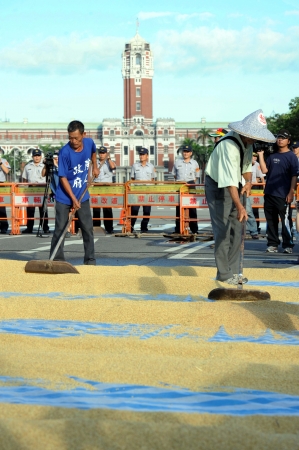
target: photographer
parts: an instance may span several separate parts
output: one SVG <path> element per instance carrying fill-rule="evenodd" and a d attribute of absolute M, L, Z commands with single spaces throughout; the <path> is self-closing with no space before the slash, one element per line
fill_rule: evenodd
<path fill-rule="evenodd" d="M 281 232 L 282 238 L 282 247 L 285 253 L 291 254 L 294 246 L 289 220 L 289 208 L 293 200 L 297 179 L 298 159 L 290 149 L 291 143 L 291 134 L 286 130 L 281 130 L 277 135 L 276 145 L 277 151 L 269 155 L 265 161 L 263 149 L 258 152 L 260 165 L 263 174 L 266 174 L 266 184 L 264 192 L 264 211 L 267 223 L 267 247 L 266 252 L 273 253 L 277 253 L 280 242 L 278 232 L 279 217 L 280 217 L 282 228 Z"/>
<path fill-rule="evenodd" d="M 32 156 L 33 160 L 28 163 L 24 168 L 22 176 L 24 182 L 32 183 L 37 184 L 46 182 L 45 176 L 41 174 L 43 173 L 44 165 L 42 161 L 42 153 L 40 149 L 34 149 L 32 152 Z M 35 207 L 27 207 L 27 225 L 26 229 L 22 231 L 22 234 L 32 234 L 34 225 Z M 50 232 L 48 224 L 48 215 L 47 211 L 43 212 L 43 208 L 39 206 L 40 220 L 40 226 L 42 226 L 45 234 L 49 234 Z"/>

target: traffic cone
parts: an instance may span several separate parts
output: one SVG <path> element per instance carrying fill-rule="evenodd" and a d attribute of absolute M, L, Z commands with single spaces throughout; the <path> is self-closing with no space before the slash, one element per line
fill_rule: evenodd
<path fill-rule="evenodd" d="M 20 208 L 19 209 L 19 226 L 23 226 L 27 225 L 27 209 L 26 207 L 22 207 Z"/>
<path fill-rule="evenodd" d="M 121 212 L 118 225 L 124 225 L 124 218 L 126 214 L 125 213 L 125 209 L 122 209 Z"/>

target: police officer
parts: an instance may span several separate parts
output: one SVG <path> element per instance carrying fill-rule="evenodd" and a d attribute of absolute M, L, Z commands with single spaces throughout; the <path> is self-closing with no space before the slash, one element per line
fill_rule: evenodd
<path fill-rule="evenodd" d="M 93 181 L 96 183 L 113 183 L 113 177 L 116 166 L 115 162 L 111 160 L 110 154 L 108 152 L 106 147 L 102 146 L 99 149 L 99 158 L 97 162 L 97 165 L 100 171 L 99 176 Z M 112 208 L 103 208 L 104 226 L 107 234 L 113 234 L 113 215 Z M 93 208 L 93 219 L 99 219 L 101 216 L 101 208 Z M 94 220 L 94 226 L 101 226 L 101 220 Z M 111 220 L 104 220 L 109 219 Z"/>
<path fill-rule="evenodd" d="M 184 158 L 176 160 L 173 167 L 172 172 L 176 181 L 184 181 L 188 184 L 195 184 L 197 179 L 199 175 L 199 166 L 197 162 L 192 158 L 193 153 L 192 149 L 190 145 L 185 145 L 181 148 L 183 157 Z M 176 208 L 176 217 L 179 217 L 176 219 L 175 232 L 173 233 L 180 233 L 180 208 L 178 205 Z M 197 222 L 190 221 L 189 226 L 192 233 L 194 234 L 198 233 L 198 227 Z M 190 219 L 197 219 L 197 215 L 196 208 L 189 208 L 189 215 Z"/>
<path fill-rule="evenodd" d="M 131 171 L 131 179 L 141 181 L 153 181 L 155 178 L 155 169 L 153 165 L 148 160 L 148 149 L 142 147 L 139 151 L 139 155 L 140 161 L 133 164 Z M 146 204 L 143 208 L 143 216 L 147 216 L 142 219 L 141 224 L 141 233 L 145 233 L 148 232 L 148 226 L 151 210 L 151 206 L 146 206 Z M 137 216 L 139 211 L 140 206 L 131 206 L 131 215 L 133 216 Z M 131 219 L 131 232 L 133 232 L 135 223 L 137 219 L 133 217 Z"/>
<path fill-rule="evenodd" d="M 46 178 L 42 174 L 44 167 L 42 160 L 42 153 L 40 149 L 34 149 L 32 152 L 32 156 L 33 160 L 28 163 L 24 168 L 22 176 L 24 182 L 32 183 L 37 184 L 42 183 L 46 183 Z M 33 230 L 34 222 L 35 207 L 27 207 L 27 224 L 27 228 L 21 232 L 24 234 L 32 234 Z M 40 219 L 40 226 L 42 226 L 45 234 L 49 234 L 50 232 L 48 224 L 48 215 L 47 211 L 44 212 L 42 207 L 39 207 Z M 44 214 L 44 220 L 42 219 Z"/>
<path fill-rule="evenodd" d="M 6 176 L 9 172 L 11 168 L 7 160 L 1 157 L 1 154 L 0 156 L 0 183 L 4 183 L 6 180 Z M 6 234 L 8 229 L 8 223 L 7 218 L 6 209 L 4 206 L 0 206 L 0 222 L 1 234 Z"/>

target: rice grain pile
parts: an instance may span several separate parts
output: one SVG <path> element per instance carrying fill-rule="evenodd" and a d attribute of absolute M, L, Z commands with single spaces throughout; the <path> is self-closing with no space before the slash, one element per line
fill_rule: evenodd
<path fill-rule="evenodd" d="M 12 274 L 2 285 L 0 300 L 0 365 L 0 450 L 43 449 L 77 450 L 82 449 L 235 449 L 272 448 L 299 449 L 299 327 L 298 270 L 246 269 L 246 276 L 256 284 L 245 289 L 267 290 L 271 295 L 271 301 L 247 302 L 209 302 L 206 297 L 211 290 L 222 285 L 215 280 L 215 268 L 191 267 L 162 268 L 129 266 L 125 267 L 79 266 L 80 275 L 25 274 L 23 262 L 1 260 L 0 271 Z"/>

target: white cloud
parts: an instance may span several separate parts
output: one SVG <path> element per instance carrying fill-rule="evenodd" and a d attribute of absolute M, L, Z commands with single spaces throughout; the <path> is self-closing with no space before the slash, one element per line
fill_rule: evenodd
<path fill-rule="evenodd" d="M 208 74 L 218 71 L 229 73 L 230 71 L 247 73 L 260 72 L 281 72 L 287 70 L 298 70 L 299 60 L 299 48 L 297 44 L 299 35 L 299 27 L 293 27 L 278 32 L 264 26 L 260 30 L 253 27 L 245 27 L 240 30 L 216 27 L 202 26 L 181 31 L 177 29 L 162 30 L 157 33 L 155 41 L 150 42 L 154 55 L 154 65 L 157 72 L 188 74 L 192 71 L 201 75 Z M 44 73 L 80 73 L 96 70 L 106 71 L 110 69 L 117 70 L 121 67 L 121 55 L 126 39 L 121 37 L 88 37 L 74 34 L 68 37 L 49 37 L 41 41 L 29 39 L 21 43 L 14 43 L 9 47 L 0 49 L 1 69 L 35 74 Z"/>
<path fill-rule="evenodd" d="M 159 32 L 156 43 L 151 45 L 155 52 L 155 66 L 157 70 L 190 73 L 190 70 L 197 70 L 201 73 L 210 73 L 216 70 L 224 71 L 264 72 L 291 70 L 298 70 L 299 50 L 297 43 L 298 27 L 286 30 L 286 32 L 276 32 L 270 29 L 257 30 L 252 27 L 247 27 L 240 30 L 217 28 L 200 27 L 195 29 L 181 32 L 173 30 L 167 30 Z"/>
<path fill-rule="evenodd" d="M 200 20 L 207 20 L 214 16 L 214 15 L 208 12 L 204 12 L 202 13 L 181 14 L 177 14 L 176 16 L 176 20 L 180 21 L 184 21 L 196 18 Z"/>
<path fill-rule="evenodd" d="M 68 37 L 57 37 L 51 36 L 39 42 L 35 40 L 28 39 L 21 43 L 15 43 L 10 47 L 0 49 L 1 69 L 14 69 L 26 71 L 55 72 L 85 71 L 93 68 L 102 69 L 109 67 L 119 67 L 120 63 L 120 54 L 124 45 L 124 39 L 113 37 L 84 37 L 74 34 Z"/>
<path fill-rule="evenodd" d="M 237 19 L 244 16 L 242 13 L 237 12 L 235 13 L 231 13 L 227 15 L 227 17 L 232 18 L 237 18 Z"/>
<path fill-rule="evenodd" d="M 294 16 L 299 15 L 299 10 L 293 10 L 291 11 L 287 11 L 286 10 L 285 15 L 296 15 Z"/>
<path fill-rule="evenodd" d="M 146 20 L 153 19 L 161 17 L 170 16 L 174 14 L 173 12 L 145 12 L 141 11 L 137 16 L 139 20 Z"/>

